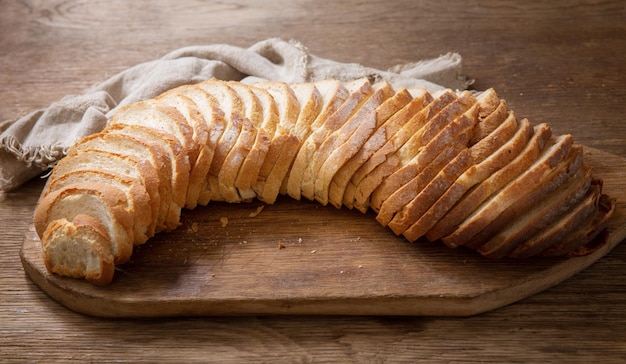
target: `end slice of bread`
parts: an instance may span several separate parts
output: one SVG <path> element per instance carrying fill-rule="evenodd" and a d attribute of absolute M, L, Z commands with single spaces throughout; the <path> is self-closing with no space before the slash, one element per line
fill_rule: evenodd
<path fill-rule="evenodd" d="M 89 215 L 79 214 L 70 221 L 64 218 L 53 220 L 45 231 L 42 237 L 43 258 L 45 265 L 50 272 L 64 276 L 76 278 L 84 278 L 88 281 L 97 285 L 107 285 L 113 280 L 115 267 L 114 260 L 110 250 L 110 237 L 102 224 L 96 219 Z"/>
<path fill-rule="evenodd" d="M 121 264 L 127 262 L 130 258 L 134 244 L 133 221 L 132 214 L 136 212 L 126 210 L 127 202 L 125 193 L 117 188 L 105 183 L 76 183 L 52 192 L 40 199 L 38 207 L 35 211 L 34 220 L 34 225 L 38 235 L 44 237 L 52 222 L 56 220 L 65 219 L 72 222 L 77 215 L 88 215 L 98 220 L 105 229 L 110 239 L 109 248 L 115 264 Z"/>

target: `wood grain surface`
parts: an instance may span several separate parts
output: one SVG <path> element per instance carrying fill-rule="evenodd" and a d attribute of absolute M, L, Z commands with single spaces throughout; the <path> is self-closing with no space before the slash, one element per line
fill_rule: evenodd
<path fill-rule="evenodd" d="M 189 1 L 52 1 L 0 1 L 0 122 L 8 122 L 70 94 L 77 93 L 119 71 L 186 45 L 223 43 L 246 46 L 269 37 L 296 38 L 320 56 L 382 68 L 454 51 L 464 56 L 464 73 L 475 80 L 474 89 L 494 87 L 518 114 L 535 122 L 549 122 L 557 133 L 570 133 L 582 144 L 626 159 L 626 123 L 622 122 L 625 112 L 626 10 L 623 1 L 499 2 L 457 1 L 264 1 L 211 2 Z M 43 182 L 35 179 L 18 190 L 0 195 L 0 361 L 5 362 L 289 362 L 413 362 L 582 362 L 620 363 L 626 361 L 626 244 L 621 244 L 588 268 L 552 288 L 505 307 L 469 317 L 400 317 L 352 315 L 263 315 L 224 317 L 182 317 L 151 319 L 100 319 L 73 312 L 49 297 L 25 275 L 19 256 Z M 283 253 L 295 250 L 288 248 L 269 252 Z"/>

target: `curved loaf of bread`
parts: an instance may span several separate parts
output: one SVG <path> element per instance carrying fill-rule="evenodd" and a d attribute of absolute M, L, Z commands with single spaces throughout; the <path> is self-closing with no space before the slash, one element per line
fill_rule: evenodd
<path fill-rule="evenodd" d="M 34 214 L 35 228 L 42 241 L 45 264 L 52 273 L 86 279 L 100 286 L 111 282 L 115 265 L 129 261 L 134 246 L 144 243 L 157 232 L 174 230 L 180 223 L 180 211 L 215 201 L 240 202 L 254 199 L 273 204 L 279 194 L 362 211 L 375 210 L 378 222 L 412 242 L 422 237 L 454 247 L 466 246 L 492 258 L 568 255 L 584 246 L 603 228 L 616 203 L 602 193 L 602 183 L 594 178 L 583 160 L 583 148 L 569 135 L 553 136 L 547 124 L 532 125 L 527 119 L 518 119 L 492 88 L 477 95 L 449 90 L 432 95 L 424 90 L 395 90 L 386 81 L 374 84 L 365 79 L 344 83 L 334 80 L 297 84 L 266 82 L 251 85 L 213 79 L 193 85 L 180 86 L 155 98 L 120 108 L 110 119 L 105 129 L 78 142 L 53 170 Z"/>

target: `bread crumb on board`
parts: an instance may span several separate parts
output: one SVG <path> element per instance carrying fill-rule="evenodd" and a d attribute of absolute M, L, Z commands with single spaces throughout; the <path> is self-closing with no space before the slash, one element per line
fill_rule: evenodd
<path fill-rule="evenodd" d="M 257 207 L 257 209 L 249 214 L 249 217 L 253 217 L 252 218 L 257 216 L 263 211 L 264 207 L 264 205 L 260 205 L 262 206 Z"/>
<path fill-rule="evenodd" d="M 281 241 L 279 241 L 278 244 L 278 249 L 284 249 L 285 247 L 284 243 Z"/>
<path fill-rule="evenodd" d="M 223 228 L 225 228 L 228 224 L 229 222 L 228 217 L 223 216 L 219 218 L 220 222 L 220 223 Z"/>
<path fill-rule="evenodd" d="M 199 232 L 198 231 L 198 224 L 197 222 L 193 222 L 191 225 L 191 230 L 195 233 Z"/>

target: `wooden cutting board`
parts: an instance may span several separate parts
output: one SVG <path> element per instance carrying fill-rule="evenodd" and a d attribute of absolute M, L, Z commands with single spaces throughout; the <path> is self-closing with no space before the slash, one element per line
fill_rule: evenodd
<path fill-rule="evenodd" d="M 40 242 L 32 227 L 27 233 L 20 253 L 26 274 L 47 294 L 70 309 L 89 315 L 108 317 L 137 317 L 268 314 L 409 315 L 473 315 L 508 305 L 559 283 L 587 267 L 606 254 L 626 237 L 626 159 L 588 147 L 586 160 L 594 169 L 595 176 L 604 179 L 605 192 L 618 200 L 617 208 L 609 223 L 605 246 L 589 256 L 575 258 L 512 260 L 492 261 L 462 249 L 450 249 L 440 244 L 424 242 L 409 243 L 378 224 L 373 215 L 285 198 L 266 206 L 258 202 L 239 204 L 214 203 L 182 214 L 182 226 L 173 232 L 161 234 L 136 249 L 131 262 L 119 267 L 113 283 L 106 287 L 96 287 L 84 281 L 50 275 L 43 266 Z"/>

